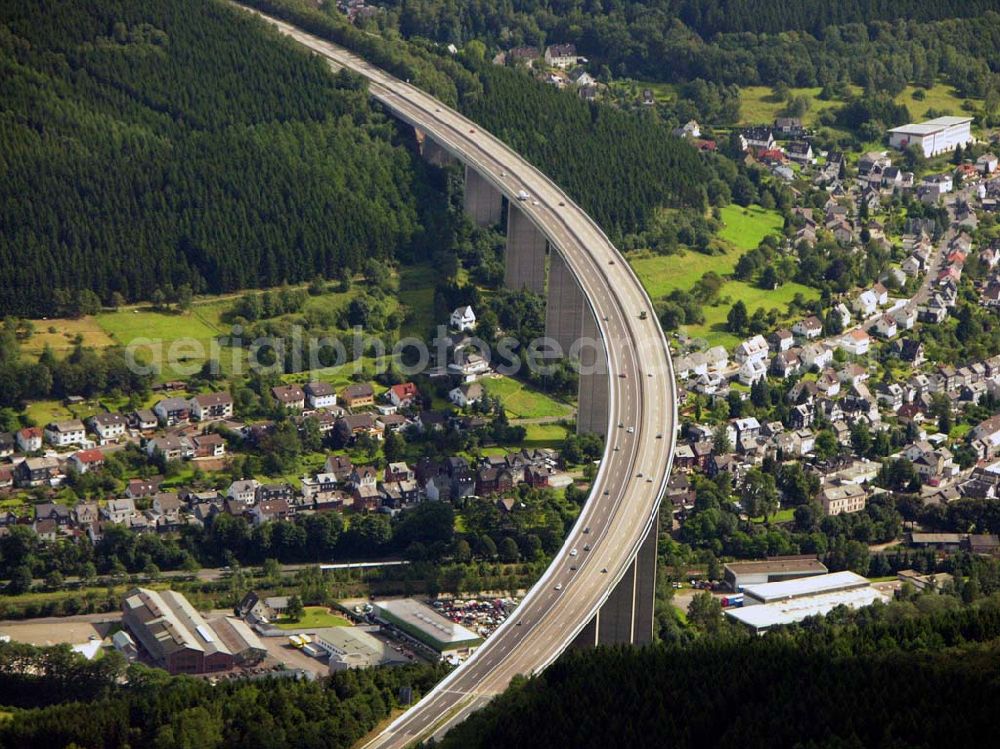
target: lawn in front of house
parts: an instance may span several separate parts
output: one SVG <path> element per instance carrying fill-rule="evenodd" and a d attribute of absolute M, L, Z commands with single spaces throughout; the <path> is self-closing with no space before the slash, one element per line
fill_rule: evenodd
<path fill-rule="evenodd" d="M 516 379 L 504 376 L 484 378 L 480 383 L 491 396 L 500 398 L 509 418 L 514 419 L 522 418 L 527 419 L 554 417 L 569 417 L 572 412 L 572 407 Z"/>
<path fill-rule="evenodd" d="M 351 622 L 344 617 L 334 613 L 328 607 L 316 606 L 306 606 L 302 617 L 297 620 L 283 618 L 274 624 L 279 628 L 286 630 L 311 630 L 332 627 L 342 627 L 351 626 Z"/>

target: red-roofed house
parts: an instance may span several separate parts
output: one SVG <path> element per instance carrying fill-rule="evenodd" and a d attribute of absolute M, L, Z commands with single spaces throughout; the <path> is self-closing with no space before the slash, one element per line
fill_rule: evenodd
<path fill-rule="evenodd" d="M 105 460 L 104 455 L 100 450 L 96 449 L 79 450 L 70 457 L 70 462 L 74 467 L 78 473 L 82 474 L 87 472 L 92 469 L 97 469 L 103 466 Z"/>
<path fill-rule="evenodd" d="M 396 407 L 408 407 L 414 404 L 419 398 L 419 393 L 415 384 L 407 382 L 391 386 L 388 392 L 389 399 Z"/>

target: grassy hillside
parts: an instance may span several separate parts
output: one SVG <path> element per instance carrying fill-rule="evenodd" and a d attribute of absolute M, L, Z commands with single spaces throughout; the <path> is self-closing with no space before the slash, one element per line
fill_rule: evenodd
<path fill-rule="evenodd" d="M 724 225 L 719 234 L 724 252 L 716 255 L 709 255 L 689 250 L 675 255 L 632 254 L 629 260 L 650 296 L 655 299 L 667 295 L 675 289 L 688 290 L 707 272 L 712 271 L 724 277 L 731 275 L 740 256 L 747 250 L 757 247 L 765 235 L 781 233 L 783 222 L 778 212 L 753 205 L 746 208 L 730 204 L 721 210 Z M 716 306 L 703 307 L 706 319 L 704 324 L 684 326 L 683 331 L 693 337 L 704 338 L 712 345 L 720 344 L 730 346 L 739 340 L 723 329 L 730 305 L 738 300 L 743 300 L 751 314 L 759 308 L 767 310 L 774 308 L 784 311 L 788 303 L 800 292 L 806 299 L 818 298 L 818 291 L 795 283 L 785 284 L 773 291 L 765 290 L 741 281 L 727 280 L 722 287 L 719 297 L 724 301 Z"/>

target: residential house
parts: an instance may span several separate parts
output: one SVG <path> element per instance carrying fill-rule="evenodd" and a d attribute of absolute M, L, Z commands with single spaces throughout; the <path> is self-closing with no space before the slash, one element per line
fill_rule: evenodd
<path fill-rule="evenodd" d="M 116 524 L 131 526 L 138 515 L 134 501 L 130 498 L 116 498 L 108 501 L 103 510 L 103 515 L 107 521 Z"/>
<path fill-rule="evenodd" d="M 836 485 L 823 487 L 820 491 L 819 498 L 825 515 L 831 516 L 843 513 L 851 513 L 863 510 L 866 504 L 867 492 L 863 487 L 855 483 L 844 483 Z"/>
<path fill-rule="evenodd" d="M 832 312 L 839 316 L 842 328 L 847 328 L 850 324 L 852 317 L 847 305 L 840 301 L 833 309 Z"/>
<path fill-rule="evenodd" d="M 882 338 L 888 339 L 893 338 L 897 333 L 897 323 L 893 315 L 885 314 L 874 324 L 873 331 Z"/>
<path fill-rule="evenodd" d="M 146 409 L 139 409 L 128 415 L 128 423 L 131 428 L 141 432 L 150 432 L 156 429 L 159 424 L 158 416 L 154 410 Z"/>
<path fill-rule="evenodd" d="M 479 401 L 483 395 L 483 389 L 480 383 L 465 383 L 453 389 L 449 392 L 449 400 L 458 407 L 463 408 Z"/>
<path fill-rule="evenodd" d="M 466 305 L 453 310 L 450 316 L 450 327 L 459 331 L 471 331 L 475 329 L 476 323 L 476 316 L 471 306 Z"/>
<path fill-rule="evenodd" d="M 346 482 L 350 477 L 354 470 L 353 464 L 350 458 L 345 455 L 330 455 L 327 459 L 324 465 L 324 472 L 336 476 L 338 481 Z"/>
<path fill-rule="evenodd" d="M 833 359 L 833 351 L 820 344 L 807 344 L 800 349 L 799 353 L 799 357 L 803 365 L 807 368 L 815 367 L 821 369 L 829 365 Z"/>
<path fill-rule="evenodd" d="M 337 396 L 333 387 L 330 383 L 317 381 L 306 383 L 304 391 L 307 401 L 309 407 L 315 409 L 326 409 L 336 406 L 337 400 Z"/>
<path fill-rule="evenodd" d="M 234 402 L 232 396 L 227 392 L 214 392 L 212 393 L 200 394 L 191 398 L 189 402 L 192 417 L 200 421 L 227 419 L 232 417 Z"/>
<path fill-rule="evenodd" d="M 45 440 L 56 447 L 63 447 L 75 444 L 82 444 L 86 441 L 85 432 L 85 428 L 83 422 L 76 419 L 60 422 L 53 422 L 46 425 L 44 429 Z"/>
<path fill-rule="evenodd" d="M 257 497 L 257 490 L 261 484 L 257 480 L 253 479 L 244 479 L 231 482 L 226 492 L 226 496 L 244 505 L 249 506 L 253 505 L 256 501 Z"/>
<path fill-rule="evenodd" d="M 840 349 L 851 355 L 860 356 L 867 354 L 870 348 L 871 337 L 863 329 L 854 329 L 840 339 L 838 345 Z"/>
<path fill-rule="evenodd" d="M 909 364 L 914 367 L 918 367 L 924 363 L 925 359 L 925 353 L 923 344 L 919 340 L 911 338 L 905 338 L 893 344 L 892 351 L 899 356 L 900 360 Z"/>
<path fill-rule="evenodd" d="M 760 359 L 750 359 L 743 362 L 740 367 L 738 373 L 738 379 L 743 385 L 750 386 L 759 380 L 766 379 L 767 373 L 767 365 L 766 360 Z M 785 354 L 780 355 L 785 357 Z"/>
<path fill-rule="evenodd" d="M 217 458 L 226 455 L 226 441 L 221 435 L 213 433 L 206 434 L 198 435 L 191 438 L 194 457 L 199 458 Z"/>
<path fill-rule="evenodd" d="M 146 444 L 146 452 L 151 457 L 158 456 L 167 461 L 181 460 L 193 457 L 194 449 L 189 439 L 184 436 L 167 434 L 163 436 L 150 439 Z"/>
<path fill-rule="evenodd" d="M 295 511 L 293 506 L 285 499 L 277 499 L 259 502 L 250 509 L 249 514 L 252 520 L 253 524 L 258 526 L 269 521 L 286 520 L 293 516 Z"/>
<path fill-rule="evenodd" d="M 767 150 L 773 150 L 776 146 L 776 142 L 771 128 L 764 126 L 744 128 L 742 134 L 749 148 Z"/>
<path fill-rule="evenodd" d="M 672 136 L 684 138 L 691 138 L 695 139 L 700 138 L 701 134 L 699 123 L 695 120 L 690 120 L 672 131 Z"/>
<path fill-rule="evenodd" d="M 784 352 L 791 348 L 794 342 L 794 337 L 791 331 L 784 329 L 780 329 L 771 333 L 766 339 L 771 350 L 777 352 Z"/>
<path fill-rule="evenodd" d="M 105 461 L 104 454 L 98 449 L 79 450 L 70 457 L 69 462 L 73 467 L 77 473 L 82 474 L 101 468 Z"/>
<path fill-rule="evenodd" d="M 96 434 L 102 443 L 116 439 L 125 435 L 127 424 L 127 420 L 123 415 L 114 413 L 98 413 L 88 419 L 87 424 L 90 428 L 92 432 Z"/>
<path fill-rule="evenodd" d="M 391 386 L 388 391 L 388 396 L 391 403 L 398 408 L 406 408 L 414 406 L 419 400 L 419 392 L 415 384 L 411 382 L 406 382 Z"/>
<path fill-rule="evenodd" d="M 797 321 L 792 328 L 792 333 L 807 340 L 815 339 L 821 335 L 823 330 L 823 325 L 817 316 L 810 316 L 802 320 Z"/>
<path fill-rule="evenodd" d="M 786 378 L 799 372 L 802 366 L 801 360 L 797 351 L 781 351 L 774 356 L 770 364 L 770 370 L 774 375 L 782 378 Z"/>
<path fill-rule="evenodd" d="M 62 473 L 59 460 L 53 457 L 40 457 L 38 458 L 27 458 L 16 465 L 14 469 L 14 482 L 16 486 L 23 488 L 32 488 L 47 484 L 57 483 L 62 477 Z"/>
<path fill-rule="evenodd" d="M 796 141 L 788 144 L 786 150 L 788 157 L 794 161 L 803 164 L 813 164 L 816 160 L 811 146 L 808 142 L 802 141 Z"/>
<path fill-rule="evenodd" d="M 975 164 L 977 169 L 983 174 L 988 176 L 997 170 L 998 164 L 998 158 L 995 154 L 987 152 L 978 157 Z"/>
<path fill-rule="evenodd" d="M 173 426 L 178 424 L 187 422 L 190 417 L 190 404 L 188 400 L 180 397 L 171 397 L 162 399 L 155 404 L 153 410 L 161 424 L 165 426 Z"/>
<path fill-rule="evenodd" d="M 801 137 L 805 132 L 801 118 L 795 117 L 777 117 L 774 123 L 774 127 L 782 136 L 790 138 L 795 137 Z"/>
<path fill-rule="evenodd" d="M 304 410 L 306 397 L 303 388 L 297 385 L 284 385 L 271 388 L 271 393 L 277 403 L 287 409 L 296 410 Z"/>
<path fill-rule="evenodd" d="M 912 329 L 916 323 L 917 319 L 917 313 L 915 309 L 908 305 L 901 305 L 889 313 L 897 324 L 897 329 L 900 331 Z"/>
<path fill-rule="evenodd" d="M 570 43 L 565 43 L 561 44 L 555 44 L 547 46 L 544 53 L 544 58 L 546 65 L 563 69 L 567 69 L 577 64 L 578 58 L 575 45 Z"/>
<path fill-rule="evenodd" d="M 763 362 L 767 358 L 769 351 L 769 347 L 764 337 L 758 334 L 740 343 L 737 347 L 734 354 L 735 361 L 741 365 L 749 361 Z"/>
<path fill-rule="evenodd" d="M 137 478 L 129 480 L 125 493 L 126 497 L 135 499 L 149 497 L 159 492 L 162 480 L 161 476 L 153 478 Z"/>
<path fill-rule="evenodd" d="M 17 431 L 15 435 L 15 439 L 18 449 L 24 452 L 35 452 L 42 449 L 43 441 L 43 430 L 37 427 L 26 427 Z"/>
<path fill-rule="evenodd" d="M 853 303 L 853 308 L 862 319 L 872 316 L 877 310 L 879 305 L 878 300 L 878 295 L 871 288 L 864 291 L 856 297 Z"/>
<path fill-rule="evenodd" d="M 369 383 L 354 383 L 345 388 L 342 392 L 341 396 L 341 400 L 345 406 L 352 409 L 365 407 L 374 405 L 374 391 L 372 387 Z"/>

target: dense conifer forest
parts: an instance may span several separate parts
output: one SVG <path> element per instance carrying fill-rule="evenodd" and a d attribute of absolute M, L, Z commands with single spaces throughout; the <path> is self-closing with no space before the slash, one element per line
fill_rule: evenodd
<path fill-rule="evenodd" d="M 951 596 L 930 595 L 853 612 L 841 608 L 824 619 L 809 619 L 801 626 L 759 637 L 735 630 L 682 645 L 571 651 L 535 679 L 517 682 L 502 696 L 449 733 L 439 745 L 440 749 L 472 749 L 503 746 L 534 747 L 742 747 L 983 746 L 993 744 L 996 705 L 1000 704 L 1000 685 L 995 678 L 1000 661 L 1000 601 L 995 597 L 964 608 Z"/>
<path fill-rule="evenodd" d="M 643 116 L 589 103 L 567 96 L 512 69 L 490 65 L 488 61 L 469 56 L 463 57 L 464 67 L 448 56 L 432 55 L 416 43 L 401 51 L 399 42 L 378 41 L 376 37 L 361 35 L 343 20 L 309 8 L 302 0 L 248 0 L 244 3 L 289 20 L 318 35 L 364 53 L 368 59 L 384 59 L 386 68 L 435 92 L 436 80 L 425 68 L 431 64 L 457 82 L 459 110 L 505 141 L 569 192 L 615 240 L 646 230 L 658 209 L 665 206 L 702 208 L 706 202 L 704 187 L 713 172 L 690 145 L 670 136 L 670 128 L 652 116 Z"/>
<path fill-rule="evenodd" d="M 541 49 L 548 44 L 572 41 L 595 74 L 606 68 L 609 75 L 682 83 L 698 80 L 716 84 L 822 86 L 842 80 L 876 88 L 892 88 L 910 82 L 931 83 L 943 75 L 966 96 L 984 97 L 1000 51 L 1000 5 L 996 0 L 954 0 L 937 3 L 914 0 L 856 0 L 852 2 L 790 2 L 786 0 L 629 0 L 611 3 L 594 3 L 581 0 L 492 2 L 488 0 L 390 0 L 390 11 L 369 21 L 374 26 L 402 33 L 405 37 L 461 45 L 473 38 L 504 49 L 523 44 Z"/>
<path fill-rule="evenodd" d="M 137 0 L 103 0 L 99 3 L 5 3 L 0 11 L 0 262 L 4 277 L 0 297 L 2 314 L 52 315 L 55 290 L 91 289 L 107 304 L 116 292 L 128 300 L 148 299 L 157 291 L 187 285 L 196 292 L 216 292 L 335 274 L 344 266 L 359 269 L 364 258 L 391 258 L 418 234 L 418 166 L 408 150 L 393 144 L 396 126 L 371 109 L 362 84 L 348 76 L 331 76 L 326 66 L 268 32 L 247 14 L 207 0 L 148 3 Z"/>

